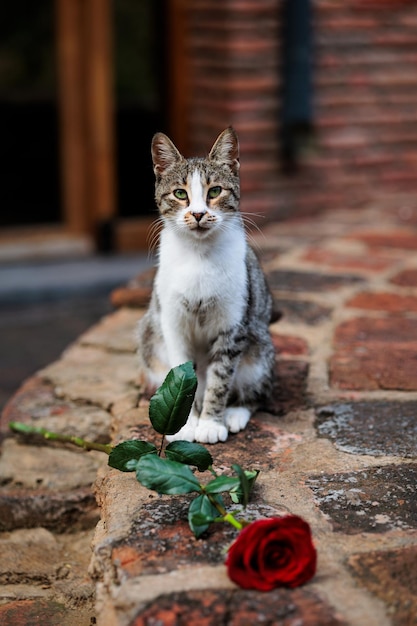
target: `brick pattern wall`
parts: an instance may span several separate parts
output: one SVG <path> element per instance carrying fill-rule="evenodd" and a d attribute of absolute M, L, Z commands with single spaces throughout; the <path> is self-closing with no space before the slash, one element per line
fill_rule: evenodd
<path fill-rule="evenodd" d="M 408 1 L 367 0 L 315 0 L 314 5 L 316 64 L 314 79 L 315 93 L 315 139 L 312 147 L 301 158 L 298 172 L 291 176 L 283 174 L 279 158 L 280 110 L 280 0 L 225 0 L 216 4 L 208 0 L 193 0 L 188 7 L 188 29 L 189 79 L 187 144 L 188 155 L 205 153 L 222 128 L 232 123 L 239 133 L 242 156 L 242 210 L 278 217 L 307 214 L 329 208 L 356 207 L 383 193 L 408 193 L 414 189 L 417 175 L 417 4 Z"/>
<path fill-rule="evenodd" d="M 189 113 L 188 152 L 194 154 L 207 152 L 220 130 L 231 124 L 238 130 L 241 147 L 243 210 L 269 212 L 272 208 L 277 189 L 276 169 L 278 160 L 278 136 L 277 132 L 279 75 L 278 30 L 278 13 L 276 0 L 226 0 L 215 3 L 209 0 L 190 1 L 189 12 L 190 17 L 189 50 L 191 69 L 191 99 Z"/>

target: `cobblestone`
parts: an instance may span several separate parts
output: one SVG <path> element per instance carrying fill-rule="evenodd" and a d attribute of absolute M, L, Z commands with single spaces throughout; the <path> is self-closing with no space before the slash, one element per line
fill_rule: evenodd
<path fill-rule="evenodd" d="M 377 456 L 393 456 L 413 458 L 417 457 L 417 401 L 374 400 L 369 401 L 346 403 L 339 403 L 318 409 L 316 426 L 319 435 L 329 437 L 339 449 L 347 452 Z"/>
<path fill-rule="evenodd" d="M 150 293 L 151 272 L 114 292 L 113 300 L 120 308 L 84 334 L 60 358 L 27 381 L 4 409 L 0 431 L 3 441 L 0 507 L 3 588 L 0 597 L 0 623 L 30 625 L 38 614 L 46 624 L 90 626 L 93 617 L 99 626 L 191 625 L 302 624 L 309 626 L 408 626 L 416 623 L 416 586 L 415 563 L 417 544 L 416 476 L 417 338 L 417 226 L 405 223 L 389 202 L 386 208 L 373 206 L 348 211 L 334 211 L 302 220 L 271 224 L 264 229 L 262 257 L 282 318 L 271 326 L 277 357 L 277 385 L 271 405 L 252 418 L 246 430 L 211 448 L 216 468 L 227 472 L 234 462 L 260 471 L 247 514 L 251 519 L 291 513 L 303 516 L 311 526 L 319 557 L 317 576 L 303 588 L 266 593 L 239 590 L 228 578 L 222 561 L 225 550 L 236 535 L 235 529 L 216 524 L 197 541 L 189 531 L 186 514 L 191 496 L 158 496 L 142 487 L 132 474 L 109 469 L 100 454 L 78 452 L 58 444 L 48 446 L 36 439 L 11 438 L 7 424 L 14 419 L 101 441 L 119 442 L 132 437 L 158 441 L 147 418 L 148 400 L 137 395 L 134 329 Z M 86 546 L 92 539 L 92 553 Z"/>
<path fill-rule="evenodd" d="M 387 611 L 392 617 L 394 625 L 403 626 L 414 624 L 417 613 L 417 578 L 415 565 L 417 557 L 417 547 L 411 547 L 385 551 L 376 551 L 365 554 L 353 555 L 349 560 L 349 564 L 357 581 L 383 601 L 387 607 Z"/>
<path fill-rule="evenodd" d="M 335 529 L 346 533 L 375 532 L 381 532 L 398 529 L 417 529 L 417 500 L 415 496 L 415 487 L 417 480 L 417 464 L 406 464 L 401 466 L 391 466 L 375 467 L 357 472 L 334 475 L 324 475 L 317 478 L 311 478 L 308 482 L 315 495 L 315 499 L 321 509 L 332 521 Z"/>

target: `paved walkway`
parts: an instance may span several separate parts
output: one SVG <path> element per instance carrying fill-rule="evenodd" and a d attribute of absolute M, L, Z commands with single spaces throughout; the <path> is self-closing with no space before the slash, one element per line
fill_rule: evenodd
<path fill-rule="evenodd" d="M 256 240 L 262 247 L 262 259 L 284 318 L 271 327 L 278 354 L 279 389 L 270 412 L 256 415 L 245 431 L 211 448 L 216 467 L 227 468 L 237 460 L 242 466 L 261 470 L 249 510 L 252 515 L 299 514 L 311 524 L 319 556 L 317 576 L 302 588 L 265 593 L 239 590 L 228 580 L 223 564 L 223 551 L 236 532 L 219 524 L 204 537 L 195 541 L 186 524 L 189 496 L 159 497 L 141 487 L 132 475 L 108 469 L 104 456 L 7 436 L 3 444 L 0 473 L 3 486 L 0 496 L 1 589 L 0 624 L 45 624 L 65 626 L 126 626 L 158 625 L 251 626 L 255 624 L 319 626 L 410 626 L 417 623 L 417 212 L 410 206 L 393 201 L 346 212 L 338 211 L 300 221 L 270 224 Z M 134 327 L 148 296 L 150 277 L 146 275 L 112 296 L 120 308 L 79 338 L 58 360 L 27 381 L 3 412 L 2 431 L 6 434 L 9 420 L 24 421 L 97 440 L 118 442 L 133 436 L 152 439 L 145 400 L 137 404 Z M 88 546 L 93 538 L 92 557 Z"/>

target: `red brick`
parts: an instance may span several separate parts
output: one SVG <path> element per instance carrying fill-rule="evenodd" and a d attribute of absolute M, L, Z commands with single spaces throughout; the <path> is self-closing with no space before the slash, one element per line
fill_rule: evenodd
<path fill-rule="evenodd" d="M 265 623 L 270 624 L 303 624 L 303 626 L 342 626 L 344 622 L 329 605 L 308 589 L 295 590 L 277 589 L 267 593 L 244 590 L 213 590 L 181 592 L 160 597 L 154 602 L 148 604 L 128 626 L 144 626 L 152 624 L 163 624 L 167 626 L 246 626 Z"/>
<path fill-rule="evenodd" d="M 360 269 L 372 271 L 382 271 L 392 266 L 396 259 L 378 254 L 377 252 L 371 255 L 365 255 L 341 253 L 321 248 L 311 248 L 302 258 L 307 261 L 319 264 L 327 265 L 332 267 L 348 269 Z"/>
<path fill-rule="evenodd" d="M 416 348 L 405 349 L 391 348 L 387 353 L 387 347 L 381 346 L 370 346 L 361 353 L 355 354 L 350 351 L 339 351 L 331 358 L 330 367 L 330 377 L 331 385 L 340 389 L 353 390 L 376 390 L 381 389 L 388 390 L 417 391 L 417 353 Z"/>
<path fill-rule="evenodd" d="M 417 267 L 412 269 L 404 270 L 392 278 L 390 282 L 397 285 L 407 287 L 417 287 Z"/>
<path fill-rule="evenodd" d="M 350 238 L 357 239 L 370 246 L 412 250 L 417 250 L 417 233 L 411 231 L 397 230 L 393 230 L 389 232 L 369 232 L 360 233 L 350 236 Z"/>
<path fill-rule="evenodd" d="M 368 15 L 367 16 L 351 14 L 352 15 L 341 16 L 337 16 L 333 18 L 328 18 L 327 20 L 323 20 L 322 26 L 330 29 L 334 31 L 347 30 L 353 30 L 360 29 L 367 30 L 372 29 L 378 26 L 378 20 Z"/>
<path fill-rule="evenodd" d="M 414 168 L 411 168 L 407 171 L 401 168 L 402 169 L 390 169 L 384 172 L 380 175 L 381 182 L 394 183 L 402 183 L 402 187 L 406 187 L 408 182 L 411 184 L 411 188 L 414 188 L 416 177 L 416 173 Z M 417 243 L 413 243 L 412 237 L 408 243 L 407 238 L 404 238 L 404 244 L 400 243 L 399 247 L 403 248 L 407 248 L 416 249 Z M 417 242 L 417 236 L 414 240 L 414 242 Z M 396 244 L 392 247 L 398 247 Z"/>
<path fill-rule="evenodd" d="M 417 297 L 402 295 L 396 293 L 382 292 L 375 293 L 367 292 L 362 292 L 350 299 L 345 306 L 362 309 L 384 311 L 390 313 L 400 313 L 417 312 Z"/>
<path fill-rule="evenodd" d="M 417 348 L 417 319 L 403 319 L 379 318 L 377 319 L 365 317 L 360 317 L 340 324 L 336 330 L 334 341 L 336 347 L 341 347 L 346 348 L 377 343 L 386 344 L 386 347 L 395 345 L 399 346 Z"/>
<path fill-rule="evenodd" d="M 412 391 L 417 390 L 417 319 L 383 318 L 379 319 L 367 318 L 358 318 L 341 324 L 336 330 L 334 339 L 335 351 L 330 361 L 330 377 L 331 385 L 344 389 L 361 390 L 391 389 L 396 390 Z"/>
<path fill-rule="evenodd" d="M 153 283 L 156 271 L 154 267 L 140 274 L 136 277 L 126 286 L 115 289 L 111 294 L 111 303 L 116 307 L 128 306 L 136 308 L 139 307 L 147 306 L 151 296 Z"/>
<path fill-rule="evenodd" d="M 273 343 L 275 347 L 279 354 L 285 356 L 295 356 L 304 355 L 308 354 L 308 346 L 306 342 L 302 339 L 298 337 L 293 336 L 289 336 L 273 333 L 272 332 L 272 337 Z"/>
<path fill-rule="evenodd" d="M 91 487 L 82 487 L 68 491 L 53 491 L 46 488 L 37 490 L 6 486 L 2 488 L 0 499 L 0 531 L 9 531 L 19 528 L 29 528 L 42 527 L 59 532 L 77 531 L 94 527 L 99 518 L 99 511 Z"/>
<path fill-rule="evenodd" d="M 124 306 L 135 308 L 146 307 L 150 300 L 152 289 L 150 288 L 121 287 L 116 289 L 112 292 L 110 297 L 112 305 L 117 308 Z"/>

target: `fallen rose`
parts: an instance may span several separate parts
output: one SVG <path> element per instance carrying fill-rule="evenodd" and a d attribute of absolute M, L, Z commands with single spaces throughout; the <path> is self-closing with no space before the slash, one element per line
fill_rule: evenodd
<path fill-rule="evenodd" d="M 302 585 L 313 577 L 316 570 L 317 555 L 312 540 L 310 526 L 301 518 L 294 515 L 288 515 L 283 517 L 258 520 L 243 528 L 228 552 L 226 563 L 230 579 L 245 589 L 255 589 L 263 591 L 268 591 L 274 588 L 283 586 L 293 588 Z"/>

